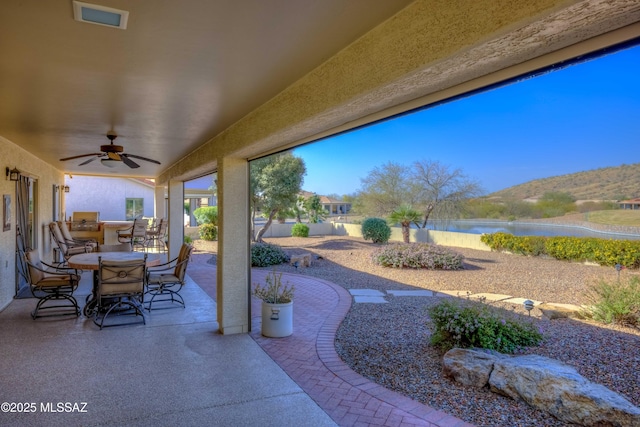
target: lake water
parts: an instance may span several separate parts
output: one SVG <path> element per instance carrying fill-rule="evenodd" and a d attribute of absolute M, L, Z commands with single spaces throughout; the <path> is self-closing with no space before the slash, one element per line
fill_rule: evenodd
<path fill-rule="evenodd" d="M 617 239 L 640 240 L 640 235 L 635 235 L 616 233 L 608 233 L 592 230 L 577 226 L 562 226 L 550 224 L 522 223 L 517 222 L 495 221 L 471 221 L 458 220 L 445 222 L 431 221 L 427 228 L 438 230 L 476 234 L 487 234 L 499 232 L 509 233 L 516 236 L 563 236 L 586 237 L 593 237 L 609 239 Z"/>

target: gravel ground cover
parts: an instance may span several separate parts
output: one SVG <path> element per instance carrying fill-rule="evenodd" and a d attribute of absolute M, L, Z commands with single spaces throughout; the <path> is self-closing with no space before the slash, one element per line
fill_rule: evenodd
<path fill-rule="evenodd" d="M 441 352 L 429 345 L 429 321 L 426 311 L 428 306 L 441 300 L 433 297 L 395 297 L 388 295 L 386 304 L 355 303 L 341 326 L 336 337 L 336 349 L 345 362 L 360 374 L 381 385 L 479 426 L 560 426 L 565 424 L 545 413 L 527 405 L 493 393 L 488 390 L 460 386 L 442 375 Z M 431 271 L 384 268 L 373 263 L 369 256 L 376 245 L 358 238 L 331 236 L 316 236 L 305 238 L 271 238 L 264 241 L 280 245 L 290 255 L 312 253 L 313 265 L 308 268 L 298 268 L 288 265 L 277 266 L 278 270 L 323 278 L 349 289 L 404 290 L 426 289 L 433 290 L 457 290 L 463 298 L 469 293 L 489 293 L 504 294 L 540 301 L 581 305 L 588 303 L 587 293 L 589 286 L 601 279 L 615 281 L 618 273 L 612 268 L 461 248 L 452 248 L 465 256 L 465 269 L 457 271 Z M 541 346 L 529 348 L 524 352 L 553 358 L 574 366 L 580 374 L 621 394 L 636 406 L 640 405 L 640 330 L 569 319 L 543 320 L 541 311 L 533 309 L 529 320 L 538 324 L 544 332 L 545 340 Z M 492 303 L 503 309 L 526 315 L 522 305 Z M 639 272 L 624 270 L 621 277 Z"/>

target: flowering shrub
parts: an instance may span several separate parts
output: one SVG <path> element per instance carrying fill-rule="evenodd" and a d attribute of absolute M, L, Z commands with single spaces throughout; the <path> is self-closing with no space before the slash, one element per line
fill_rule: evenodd
<path fill-rule="evenodd" d="M 547 239 L 545 246 L 546 253 L 554 258 L 579 261 L 589 260 L 603 266 L 614 266 L 617 264 L 636 269 L 640 267 L 640 241 L 622 240 L 614 240 L 594 238 L 559 237 L 553 237 Z"/>
<path fill-rule="evenodd" d="M 545 244 L 546 238 L 539 236 L 514 236 L 508 233 L 500 232 L 490 234 L 485 234 L 481 236 L 481 241 L 489 246 L 491 249 L 501 251 L 508 251 L 516 254 L 537 256 L 545 253 Z"/>
<path fill-rule="evenodd" d="M 365 240 L 372 240 L 373 243 L 387 243 L 391 235 L 391 229 L 388 225 L 384 219 L 378 218 L 367 218 L 362 222 L 362 226 L 361 228 L 364 241 Z"/>
<path fill-rule="evenodd" d="M 377 249 L 372 254 L 372 258 L 374 262 L 385 267 L 402 268 L 420 268 L 450 270 L 458 270 L 464 268 L 463 262 L 464 256 L 456 252 L 441 246 L 425 243 L 403 243 L 401 244 L 390 244 Z"/>
<path fill-rule="evenodd" d="M 267 243 L 256 243 L 251 246 L 251 265 L 255 267 L 262 267 L 281 264 L 289 261 L 289 258 L 280 246 Z"/>
<path fill-rule="evenodd" d="M 587 312 L 595 320 L 604 323 L 615 323 L 620 325 L 640 328 L 640 280 L 637 276 L 631 278 L 625 282 L 618 282 L 610 283 L 603 280 L 591 287 L 589 295 L 592 301 L 592 303 Z"/>
<path fill-rule="evenodd" d="M 299 223 L 297 223 L 292 226 L 292 230 L 291 230 L 293 238 L 294 237 L 308 237 L 309 233 L 309 226 L 305 224 Z"/>
<path fill-rule="evenodd" d="M 604 239 L 596 238 L 564 237 L 514 236 L 508 233 L 499 232 L 491 234 L 485 234 L 481 236 L 481 241 L 489 246 L 492 250 L 505 251 L 526 255 L 547 255 L 560 260 L 576 261 L 580 262 L 591 261 L 603 266 L 614 266 L 618 264 L 623 265 L 628 268 L 640 269 L 640 241 Z"/>
<path fill-rule="evenodd" d="M 488 306 L 484 304 L 468 301 L 463 303 L 446 300 L 430 308 L 428 312 L 433 323 L 432 327 L 433 331 L 431 339 L 431 343 L 445 350 L 455 347 L 472 348 L 485 348 L 511 354 L 524 347 L 539 345 L 543 338 L 542 333 L 530 322 L 511 313 Z"/>

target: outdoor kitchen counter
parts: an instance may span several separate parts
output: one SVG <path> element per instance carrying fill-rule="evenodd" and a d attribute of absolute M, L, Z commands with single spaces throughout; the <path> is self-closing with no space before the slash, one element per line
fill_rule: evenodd
<path fill-rule="evenodd" d="M 133 225 L 133 221 L 103 221 L 104 243 L 106 245 L 116 244 L 120 243 L 117 238 L 117 231 L 127 229 Z"/>

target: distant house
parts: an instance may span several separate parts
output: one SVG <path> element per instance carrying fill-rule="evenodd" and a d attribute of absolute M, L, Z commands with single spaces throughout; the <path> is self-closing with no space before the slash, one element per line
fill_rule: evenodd
<path fill-rule="evenodd" d="M 69 186 L 70 191 L 65 196 L 65 203 L 66 207 L 65 218 L 71 217 L 74 212 L 99 212 L 99 220 L 104 221 L 116 221 L 131 220 L 136 217 L 154 217 L 155 189 L 155 181 L 150 179 L 130 178 L 117 178 L 73 175 L 73 179 L 66 177 L 65 184 Z M 185 201 L 189 206 L 189 214 L 185 214 L 185 226 L 197 226 L 193 211 L 202 206 L 214 206 L 218 203 L 214 191 L 210 188 L 212 179 L 206 176 L 203 180 L 195 180 L 186 182 L 184 192 Z M 157 215 L 157 217 L 166 216 L 166 213 Z"/>
<path fill-rule="evenodd" d="M 72 217 L 73 212 L 99 212 L 99 221 L 118 221 L 131 220 L 136 217 L 154 217 L 155 184 L 153 180 L 133 178 L 117 178 L 73 175 L 73 178 L 66 177 L 65 185 L 69 186 L 69 192 L 65 194 L 66 218 Z"/>
<path fill-rule="evenodd" d="M 349 213 L 351 209 L 351 203 L 345 202 L 337 199 L 331 198 L 326 196 L 318 195 L 324 210 L 328 212 L 330 216 L 334 216 L 345 215 Z M 299 194 L 306 199 L 317 194 L 315 193 L 303 191 Z"/>
<path fill-rule="evenodd" d="M 633 199 L 625 200 L 618 202 L 621 209 L 640 210 L 640 198 L 635 198 Z"/>

